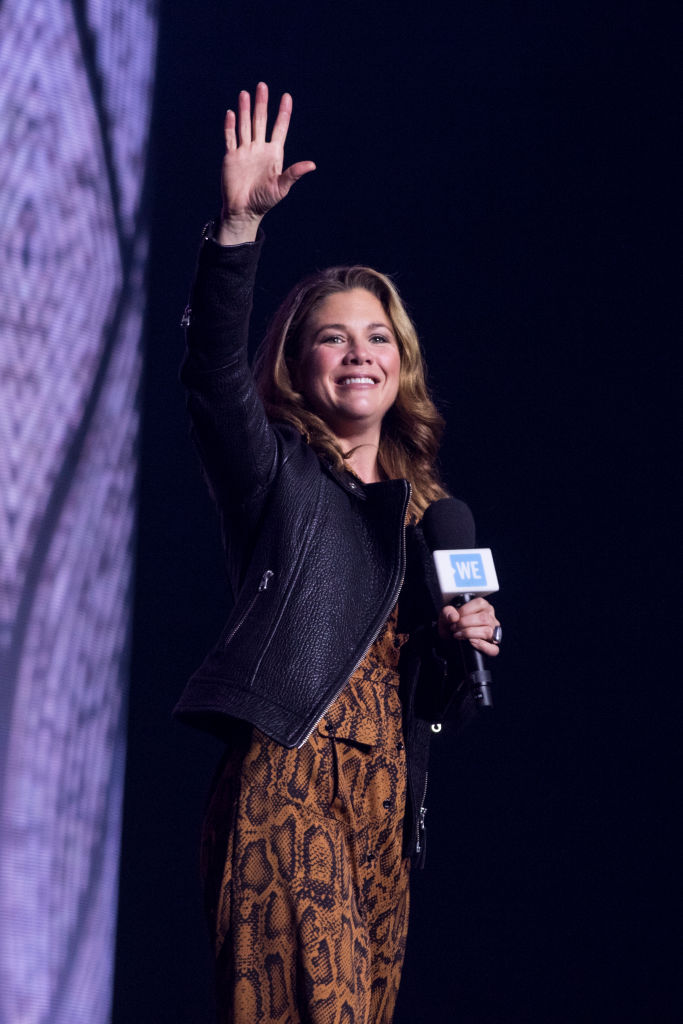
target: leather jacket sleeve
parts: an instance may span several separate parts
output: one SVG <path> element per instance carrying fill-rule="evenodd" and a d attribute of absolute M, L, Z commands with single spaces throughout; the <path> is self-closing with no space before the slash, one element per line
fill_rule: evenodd
<path fill-rule="evenodd" d="M 419 523 L 408 526 L 406 532 L 406 573 L 399 606 L 399 628 L 410 635 L 411 643 L 405 652 L 406 656 L 415 651 L 417 669 L 407 671 L 407 676 L 413 680 L 414 695 L 411 699 L 411 706 L 416 716 L 430 723 L 450 722 L 459 731 L 474 715 L 475 707 L 472 695 L 463 684 L 463 673 L 459 645 L 452 643 L 444 644 L 439 640 L 436 622 L 442 602 L 432 556 Z"/>
<path fill-rule="evenodd" d="M 212 494 L 223 514 L 234 514 L 238 520 L 254 522 L 258 515 L 259 506 L 275 472 L 278 440 L 268 421 L 257 393 L 248 363 L 247 346 L 254 280 L 263 238 L 261 234 L 256 242 L 223 248 L 210 238 L 205 241 L 200 251 L 197 269 L 185 317 L 187 350 L 181 369 L 181 379 L 186 389 L 192 432 Z"/>

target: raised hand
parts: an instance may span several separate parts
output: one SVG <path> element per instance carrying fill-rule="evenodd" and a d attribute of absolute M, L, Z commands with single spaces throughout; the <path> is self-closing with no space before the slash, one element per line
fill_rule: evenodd
<path fill-rule="evenodd" d="M 259 224 L 264 215 L 286 196 L 293 184 L 305 174 L 316 169 L 312 161 L 299 161 L 283 171 L 284 147 L 292 110 L 292 97 L 286 93 L 281 98 L 278 113 L 272 129 L 270 142 L 266 141 L 268 105 L 268 86 L 262 82 L 257 85 L 252 120 L 250 94 L 244 90 L 239 95 L 237 117 L 234 111 L 228 110 L 225 117 L 224 128 L 226 148 L 222 169 L 222 207 L 220 227 L 216 237 L 220 244 L 230 245 L 255 239 Z"/>

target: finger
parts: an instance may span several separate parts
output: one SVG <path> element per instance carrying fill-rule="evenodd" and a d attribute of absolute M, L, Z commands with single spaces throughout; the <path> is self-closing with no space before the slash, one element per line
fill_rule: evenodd
<path fill-rule="evenodd" d="M 492 628 L 488 625 L 477 625 L 464 627 L 462 623 L 458 623 L 456 628 L 453 632 L 453 636 L 457 639 L 464 639 L 468 640 L 477 639 L 481 639 L 490 642 L 492 638 Z"/>
<path fill-rule="evenodd" d="M 489 641 L 477 638 L 470 640 L 471 645 L 482 653 L 489 657 L 496 657 L 500 652 L 500 648 Z"/>
<path fill-rule="evenodd" d="M 291 115 L 293 102 L 290 94 L 284 93 L 281 98 L 277 116 L 273 128 L 270 140 L 284 146 L 289 126 Z"/>
<path fill-rule="evenodd" d="M 485 612 L 490 612 L 492 615 L 496 613 L 492 605 L 483 597 L 474 598 L 460 607 L 463 613 L 470 611 L 474 613 Z"/>
<path fill-rule="evenodd" d="M 236 126 L 236 116 L 234 110 L 227 110 L 226 113 L 224 123 L 224 133 L 226 148 L 227 151 L 231 151 L 237 149 Z"/>
<path fill-rule="evenodd" d="M 476 613 L 465 612 L 461 610 L 460 619 L 460 625 L 462 629 L 473 627 L 486 627 L 489 638 L 492 634 L 493 628 L 498 624 L 494 617 L 491 616 L 488 611 L 484 612 Z"/>
<path fill-rule="evenodd" d="M 265 82 L 259 82 L 256 89 L 254 105 L 253 126 L 253 142 L 265 142 L 267 121 L 268 95 L 268 88 Z"/>
<path fill-rule="evenodd" d="M 239 140 L 241 145 L 247 144 L 251 142 L 251 126 L 250 113 L 251 105 L 250 94 L 245 90 L 240 92 L 238 100 L 238 118 Z"/>
<path fill-rule="evenodd" d="M 302 161 L 292 165 L 288 168 L 279 176 L 278 182 L 282 195 L 286 194 L 295 182 L 299 180 L 302 176 L 312 171 L 316 170 L 316 165 L 311 161 Z"/>

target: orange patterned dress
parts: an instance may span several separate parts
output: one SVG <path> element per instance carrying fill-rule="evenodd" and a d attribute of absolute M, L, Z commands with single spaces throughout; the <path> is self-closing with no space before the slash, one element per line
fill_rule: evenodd
<path fill-rule="evenodd" d="M 215 941 L 218 1019 L 225 1024 L 391 1024 L 405 950 L 409 901 L 409 861 L 401 855 L 406 792 L 406 768 L 397 665 L 404 636 L 396 632 L 396 609 L 345 688 L 301 748 L 288 750 L 252 727 L 244 727 L 221 764 L 204 823 L 202 858 L 206 905 Z"/>

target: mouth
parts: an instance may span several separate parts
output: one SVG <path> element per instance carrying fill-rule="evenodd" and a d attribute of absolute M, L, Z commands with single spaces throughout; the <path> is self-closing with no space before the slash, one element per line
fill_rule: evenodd
<path fill-rule="evenodd" d="M 335 382 L 337 386 L 342 387 L 365 386 L 372 386 L 379 383 L 379 379 L 366 375 L 350 375 L 338 378 Z"/>

